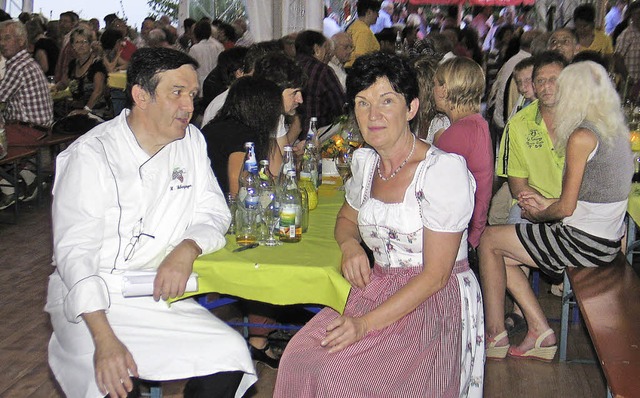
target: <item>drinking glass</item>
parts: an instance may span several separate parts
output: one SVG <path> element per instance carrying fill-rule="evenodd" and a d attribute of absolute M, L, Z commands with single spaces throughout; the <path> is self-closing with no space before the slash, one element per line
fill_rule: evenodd
<path fill-rule="evenodd" d="M 267 227 L 268 235 L 266 239 L 260 242 L 262 244 L 266 246 L 275 246 L 283 244 L 278 240 L 276 239 L 274 234 L 275 228 L 278 224 L 280 219 L 280 210 L 276 199 L 274 194 L 271 195 L 271 200 L 269 203 L 262 206 L 262 219 L 266 226 Z"/>
<path fill-rule="evenodd" d="M 342 186 L 337 189 L 339 190 L 345 190 L 344 185 L 347 179 L 351 177 L 351 168 L 352 152 L 341 152 L 334 157 L 336 168 L 343 182 Z"/>

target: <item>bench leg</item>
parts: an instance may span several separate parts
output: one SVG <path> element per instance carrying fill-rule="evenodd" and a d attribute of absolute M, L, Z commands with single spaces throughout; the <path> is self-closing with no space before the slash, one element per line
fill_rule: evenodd
<path fill-rule="evenodd" d="M 566 270 L 564 273 L 563 288 L 562 305 L 561 326 L 560 347 L 559 362 L 565 362 L 566 360 L 567 343 L 568 333 L 569 311 L 570 301 L 572 297 L 572 293 L 570 283 L 568 277 Z"/>
<path fill-rule="evenodd" d="M 626 250 L 627 260 L 629 264 L 633 264 L 633 253 L 636 248 L 640 245 L 640 241 L 636 240 L 636 225 L 634 221 L 631 217 L 627 215 L 627 237 L 626 235 L 627 241 Z"/>

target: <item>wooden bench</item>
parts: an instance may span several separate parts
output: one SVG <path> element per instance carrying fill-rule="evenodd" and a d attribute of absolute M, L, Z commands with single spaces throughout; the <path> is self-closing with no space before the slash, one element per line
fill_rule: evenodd
<path fill-rule="evenodd" d="M 13 223 L 17 222 L 19 211 L 19 205 L 20 189 L 19 178 L 20 164 L 25 161 L 35 159 L 36 171 L 36 179 L 35 183 L 38 184 L 39 182 L 38 176 L 40 163 L 38 151 L 36 148 L 10 146 L 7 151 L 7 156 L 0 160 L 0 178 L 5 179 L 8 183 L 3 185 L 11 187 L 14 189 L 13 195 L 15 202 L 13 205 Z"/>
<path fill-rule="evenodd" d="M 578 305 L 587 328 L 608 385 L 608 396 L 619 397 L 640 396 L 640 279 L 621 252 L 611 266 L 596 268 L 570 267 L 565 274 L 565 297 L 563 297 L 563 309 L 560 351 L 560 361 L 566 361 L 566 348 L 569 296 L 573 296 Z"/>

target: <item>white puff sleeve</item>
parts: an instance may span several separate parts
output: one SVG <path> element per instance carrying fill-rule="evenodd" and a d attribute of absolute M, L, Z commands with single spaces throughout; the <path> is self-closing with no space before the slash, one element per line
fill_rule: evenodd
<path fill-rule="evenodd" d="M 351 166 L 352 176 L 345 184 L 345 199 L 350 206 L 356 210 L 359 210 L 363 201 L 363 197 L 365 190 L 365 184 L 368 184 L 369 180 L 369 171 L 376 158 L 376 154 L 374 150 L 369 148 L 362 148 L 357 150 L 353 153 Z"/>
<path fill-rule="evenodd" d="M 458 155 L 446 153 L 435 148 L 425 168 L 421 170 L 416 183 L 416 197 L 418 201 L 423 225 L 430 230 L 442 232 L 457 232 L 464 231 L 467 227 L 472 215 L 474 204 L 474 195 L 476 186 L 474 178 L 468 170 L 464 158 Z"/>

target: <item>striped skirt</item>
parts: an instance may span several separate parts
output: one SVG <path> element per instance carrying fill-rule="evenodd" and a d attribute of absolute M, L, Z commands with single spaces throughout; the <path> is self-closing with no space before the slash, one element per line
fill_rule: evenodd
<path fill-rule="evenodd" d="M 364 338 L 339 352 L 331 354 L 319 344 L 325 336 L 327 324 L 340 315 L 333 310 L 326 307 L 311 320 L 290 341 L 280 362 L 274 396 L 298 398 L 314 397 L 437 397 L 482 396 L 484 363 L 484 333 L 482 301 L 478 284 L 465 259 L 457 263 L 446 286 L 408 314 L 386 328 L 368 333 Z M 375 265 L 370 283 L 363 289 L 352 288 L 344 314 L 353 317 L 360 316 L 376 308 L 402 287 L 414 276 L 421 272 L 422 268 L 383 268 Z"/>
<path fill-rule="evenodd" d="M 535 224 L 519 224 L 515 225 L 518 238 L 541 271 L 547 275 L 555 282 L 561 281 L 564 270 L 567 266 L 597 267 L 609 265 L 615 259 L 621 248 L 621 240 L 613 241 L 597 237 L 558 222 L 550 224 L 541 223 Z"/>

